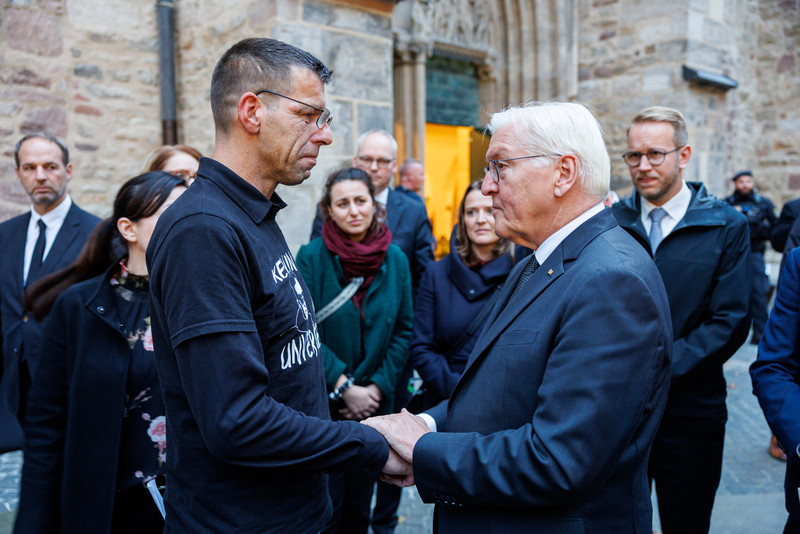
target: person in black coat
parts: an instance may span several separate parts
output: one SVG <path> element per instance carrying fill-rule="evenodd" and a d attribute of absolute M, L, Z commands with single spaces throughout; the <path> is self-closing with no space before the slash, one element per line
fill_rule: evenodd
<path fill-rule="evenodd" d="M 424 381 L 422 409 L 427 409 L 448 398 L 459 379 L 483 324 L 479 316 L 485 317 L 494 301 L 493 297 L 502 285 L 514 265 L 509 241 L 495 235 L 491 199 L 480 192 L 482 181 L 475 181 L 468 186 L 459 206 L 454 246 L 446 257 L 430 265 L 422 278 L 415 303 L 414 324 L 410 353 L 413 365 Z"/>
<path fill-rule="evenodd" d="M 41 350 L 32 361 L 32 383 L 27 420 L 20 502 L 14 532 L 18 534 L 49 532 L 162 532 L 164 524 L 161 513 L 145 484 L 163 478 L 165 457 L 165 410 L 155 366 L 149 314 L 149 287 L 145 251 L 159 215 L 186 189 L 184 179 L 161 171 L 145 173 L 126 182 L 116 196 L 113 216 L 100 223 L 77 260 L 70 266 L 41 280 L 29 290 L 25 305 L 35 318 L 47 315 Z"/>

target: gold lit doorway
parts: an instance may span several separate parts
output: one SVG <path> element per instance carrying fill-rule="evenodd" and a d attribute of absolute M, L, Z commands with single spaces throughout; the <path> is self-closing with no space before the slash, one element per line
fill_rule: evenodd
<path fill-rule="evenodd" d="M 425 134 L 425 200 L 437 245 L 435 257 L 440 258 L 448 254 L 451 234 L 457 217 L 458 204 L 466 188 L 471 181 L 483 178 L 483 168 L 485 164 L 485 154 L 490 139 L 470 126 L 458 126 L 427 123 Z"/>

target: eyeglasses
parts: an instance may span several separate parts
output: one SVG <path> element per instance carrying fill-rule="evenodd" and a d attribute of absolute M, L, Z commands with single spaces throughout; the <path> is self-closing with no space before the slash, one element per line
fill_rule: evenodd
<path fill-rule="evenodd" d="M 379 169 L 384 169 L 388 168 L 390 164 L 395 160 L 383 158 L 375 159 L 368 157 L 358 156 L 357 159 L 361 165 L 365 168 L 371 168 L 373 164 L 376 164 Z"/>
<path fill-rule="evenodd" d="M 320 112 L 320 114 L 316 120 L 316 126 L 321 130 L 326 124 L 330 125 L 332 118 L 331 111 L 327 108 L 320 108 L 270 90 L 261 90 L 255 93 L 257 96 L 263 93 L 268 93 L 304 105 Z"/>
<path fill-rule="evenodd" d="M 491 172 L 490 175 L 495 183 L 499 183 L 500 178 L 498 164 L 510 161 L 543 157 L 560 157 L 562 154 L 542 154 L 538 155 L 534 155 L 496 160 L 488 160 L 489 165 L 484 168 L 484 175 Z"/>
<path fill-rule="evenodd" d="M 628 166 L 632 167 L 636 167 L 640 165 L 642 156 L 646 156 L 651 166 L 658 166 L 664 162 L 666 155 L 677 151 L 683 148 L 686 145 L 682 145 L 670 151 L 665 151 L 654 149 L 645 153 L 641 153 L 633 151 L 623 154 L 622 157 Z"/>

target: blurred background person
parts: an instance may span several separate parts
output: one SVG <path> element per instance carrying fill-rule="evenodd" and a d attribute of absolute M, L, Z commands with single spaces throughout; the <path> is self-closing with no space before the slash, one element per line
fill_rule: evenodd
<path fill-rule="evenodd" d="M 423 380 L 424 390 L 421 409 L 426 409 L 449 397 L 462 373 L 485 319 L 514 264 L 510 242 L 497 236 L 494 229 L 495 223 L 492 213 L 492 200 L 480 192 L 482 181 L 474 181 L 466 189 L 458 209 L 458 220 L 450 253 L 444 258 L 430 265 L 422 278 L 415 302 L 413 335 L 409 355 L 413 365 Z"/>
<path fill-rule="evenodd" d="M 406 362 L 412 327 L 411 277 L 408 260 L 399 247 L 391 244 L 392 234 L 376 214 L 374 187 L 367 172 L 356 168 L 348 168 L 333 173 L 327 180 L 320 205 L 324 217 L 322 236 L 301 247 L 297 255 L 297 265 L 309 289 L 315 306 L 327 386 L 330 394 L 332 419 L 361 420 L 371 416 L 392 413 L 396 383 Z M 332 519 L 323 531 L 353 534 L 367 532 L 370 518 L 370 501 L 377 476 L 351 471 L 330 475 L 329 488 L 334 508 Z M 355 278 L 363 278 L 362 282 L 351 282 Z"/>
<path fill-rule="evenodd" d="M 195 179 L 197 171 L 199 167 L 199 161 L 202 155 L 198 150 L 186 145 L 164 145 L 153 152 L 149 159 L 146 171 L 164 171 L 183 178 L 189 186 Z"/>
<path fill-rule="evenodd" d="M 765 265 L 764 258 L 766 247 L 766 242 L 770 237 L 772 228 L 776 221 L 774 205 L 770 200 L 757 192 L 751 170 L 744 170 L 735 174 L 732 179 L 735 187 L 734 193 L 726 198 L 727 202 L 747 218 L 750 234 L 750 268 L 752 284 L 750 295 L 750 310 L 752 318 L 752 331 L 751 344 L 758 345 L 767 319 L 767 313 L 768 297 L 770 284 Z"/>
<path fill-rule="evenodd" d="M 143 484 L 157 478 L 163 482 L 165 454 L 165 411 L 154 359 L 149 313 L 149 280 L 144 254 L 159 215 L 186 189 L 183 178 L 164 172 L 147 172 L 124 183 L 116 197 L 112 216 L 99 224 L 76 261 L 32 286 L 25 303 L 35 317 L 46 317 L 42 347 L 33 365 L 20 498 L 15 533 L 62 532 L 161 532 L 165 523 L 152 497 Z"/>
<path fill-rule="evenodd" d="M 425 176 L 423 163 L 415 159 L 407 159 L 399 166 L 399 183 L 395 189 L 400 192 L 404 193 L 414 200 L 420 201 L 424 204 L 424 186 Z"/>

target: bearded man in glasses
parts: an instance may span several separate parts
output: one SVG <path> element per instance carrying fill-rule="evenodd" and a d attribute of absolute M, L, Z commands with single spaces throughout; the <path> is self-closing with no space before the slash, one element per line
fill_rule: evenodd
<path fill-rule="evenodd" d="M 750 323 L 748 308 L 750 292 L 750 244 L 747 220 L 736 210 L 708 193 L 701 183 L 684 181 L 683 172 L 688 166 L 692 152 L 684 118 L 678 110 L 658 106 L 645 109 L 636 115 L 628 132 L 628 151 L 622 156 L 629 168 L 635 190 L 634 195 L 611 207 L 618 221 L 654 259 L 667 290 L 673 326 L 672 377 L 667 408 L 652 450 L 649 465 L 649 476 L 655 483 L 663 534 L 708 533 L 712 507 L 720 478 L 726 417 L 726 387 L 722 366 L 746 340 Z"/>

